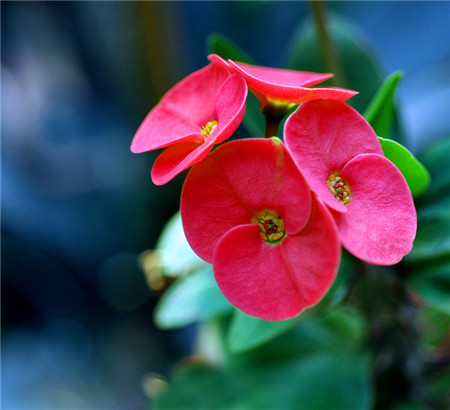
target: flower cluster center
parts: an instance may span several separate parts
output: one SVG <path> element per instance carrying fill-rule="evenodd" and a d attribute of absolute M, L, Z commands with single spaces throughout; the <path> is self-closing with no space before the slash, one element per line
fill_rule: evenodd
<path fill-rule="evenodd" d="M 213 120 L 208 122 L 203 126 L 200 132 L 203 136 L 205 141 L 211 134 L 217 126 L 218 125 L 217 121 Z"/>
<path fill-rule="evenodd" d="M 330 191 L 337 200 L 344 205 L 348 204 L 350 200 L 350 195 L 351 191 L 350 188 L 338 174 L 339 173 L 331 173 L 327 181 L 327 185 Z"/>
<path fill-rule="evenodd" d="M 252 220 L 253 223 L 258 223 L 260 227 L 260 237 L 265 241 L 269 243 L 275 243 L 280 241 L 285 235 L 285 225 L 283 220 L 280 215 L 276 212 L 272 210 L 265 210 L 258 213 Z"/>

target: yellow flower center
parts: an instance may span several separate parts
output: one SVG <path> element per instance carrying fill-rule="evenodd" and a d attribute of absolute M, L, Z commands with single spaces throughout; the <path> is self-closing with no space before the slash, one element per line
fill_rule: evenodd
<path fill-rule="evenodd" d="M 252 219 L 252 223 L 257 223 L 260 227 L 260 238 L 269 243 L 276 243 L 280 241 L 285 235 L 285 225 L 283 220 L 280 215 L 276 212 L 272 210 L 265 210 L 256 214 L 254 218 Z"/>
<path fill-rule="evenodd" d="M 334 172 L 329 175 L 327 182 L 327 185 L 330 191 L 337 200 L 344 205 L 348 204 L 350 200 L 351 189 L 339 175 L 337 172 Z"/>
<path fill-rule="evenodd" d="M 202 126 L 202 128 L 200 132 L 203 136 L 205 141 L 211 134 L 217 126 L 218 125 L 217 121 L 215 121 L 214 120 L 206 123 L 206 125 Z"/>

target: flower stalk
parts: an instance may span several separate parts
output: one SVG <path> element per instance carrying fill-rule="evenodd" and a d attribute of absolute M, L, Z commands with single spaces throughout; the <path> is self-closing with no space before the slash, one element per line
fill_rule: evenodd
<path fill-rule="evenodd" d="M 317 32 L 319 43 L 319 48 L 320 54 L 325 71 L 333 72 L 334 76 L 332 80 L 333 84 L 338 84 L 343 87 L 346 83 L 341 64 L 335 50 L 335 48 L 327 28 L 326 17 L 322 1 L 317 1 L 311 0 L 310 3 L 312 13 Z"/>

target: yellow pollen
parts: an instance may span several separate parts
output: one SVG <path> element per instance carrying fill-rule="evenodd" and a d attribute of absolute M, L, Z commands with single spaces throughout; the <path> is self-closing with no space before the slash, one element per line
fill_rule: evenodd
<path fill-rule="evenodd" d="M 350 200 L 350 196 L 351 190 L 350 188 L 339 175 L 337 172 L 332 172 L 327 180 L 327 185 L 329 189 L 332 194 L 338 201 L 344 205 L 348 204 Z"/>
<path fill-rule="evenodd" d="M 202 128 L 200 132 L 203 136 L 205 141 L 211 134 L 217 126 L 218 125 L 217 121 L 212 120 L 214 121 L 209 121 L 206 125 L 202 126 Z"/>
<path fill-rule="evenodd" d="M 257 223 L 260 227 L 260 236 L 265 242 L 272 243 L 276 243 L 280 241 L 285 235 L 285 225 L 283 220 L 280 215 L 276 212 L 272 210 L 265 210 L 256 214 L 254 218 L 252 219 L 252 223 Z"/>

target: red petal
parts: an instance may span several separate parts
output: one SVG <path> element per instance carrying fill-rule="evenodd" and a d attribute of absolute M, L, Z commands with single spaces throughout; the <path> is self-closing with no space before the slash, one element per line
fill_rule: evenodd
<path fill-rule="evenodd" d="M 152 180 L 157 185 L 162 185 L 168 182 L 179 173 L 202 160 L 212 148 L 215 143 L 219 143 L 229 138 L 237 128 L 241 122 L 245 111 L 245 104 L 247 93 L 247 87 L 244 79 L 236 73 L 227 78 L 217 92 L 212 118 L 218 122 L 217 126 L 204 143 L 204 136 L 199 133 L 192 139 L 185 139 L 189 142 L 182 142 L 167 148 L 157 159 L 154 164 L 152 171 Z"/>
<path fill-rule="evenodd" d="M 347 162 L 356 155 L 363 153 L 375 153 L 383 155 L 383 151 L 375 133 L 365 119 L 355 110 L 343 102 L 326 100 L 315 100 L 306 102 L 299 107 L 286 121 L 284 129 L 285 140 L 288 147 L 310 185 L 313 189 L 329 207 L 339 212 L 346 212 L 345 206 L 338 202 L 330 192 L 327 186 L 327 180 L 331 172 L 340 171 Z"/>
<path fill-rule="evenodd" d="M 305 181 L 283 144 L 278 139 L 247 139 L 225 143 L 191 170 L 186 179 L 181 196 L 181 213 L 186 236 L 193 250 L 206 261 L 212 262 L 213 254 L 217 243 L 224 234 L 237 225 L 248 224 L 258 212 L 268 209 L 277 210 L 284 220 L 287 234 L 293 234 L 302 229 L 309 219 L 311 203 L 311 194 Z"/>
<path fill-rule="evenodd" d="M 165 149 L 154 162 L 151 175 L 153 183 L 156 185 L 164 185 L 181 172 L 185 170 L 194 164 L 199 162 L 206 156 L 213 146 L 213 140 L 210 143 L 200 144 L 193 142 L 188 142 L 174 145 Z"/>
<path fill-rule="evenodd" d="M 341 175 L 351 187 L 351 198 L 347 206 L 347 213 L 336 215 L 335 219 L 337 223 L 341 242 L 347 250 L 359 258 L 370 263 L 382 265 L 389 265 L 397 263 L 411 250 L 417 227 L 417 217 L 410 190 L 404 178 L 396 166 L 384 157 L 376 154 L 362 154 L 349 161 L 342 170 Z"/>
<path fill-rule="evenodd" d="M 227 61 L 226 62 L 223 58 L 216 54 L 209 54 L 207 58 L 213 63 L 217 64 L 228 70 L 231 73 L 235 72 L 231 69 L 231 68 Z"/>
<path fill-rule="evenodd" d="M 229 138 L 238 127 L 242 121 L 244 115 L 247 93 L 248 89 L 245 81 L 239 74 L 233 74 L 225 81 L 217 93 L 216 99 L 214 104 L 215 110 L 215 117 L 211 118 L 217 121 L 218 125 L 209 138 L 213 138 L 215 142 L 213 143 L 220 143 Z"/>
<path fill-rule="evenodd" d="M 334 281 L 339 264 L 340 251 L 335 224 L 327 209 L 317 201 L 314 202 L 311 219 L 308 225 L 300 233 L 285 237 L 278 245 L 269 245 L 259 237 L 259 225 L 246 225 L 236 227 L 223 236 L 216 249 L 213 263 L 216 280 L 223 293 L 231 303 L 246 313 L 267 320 L 284 320 L 295 316 L 306 308 L 315 304 L 323 297 Z"/>
<path fill-rule="evenodd" d="M 209 65 L 191 74 L 176 85 L 165 94 L 158 105 L 149 113 L 139 128 L 132 142 L 131 152 L 138 153 L 164 147 L 181 142 L 201 142 L 203 139 L 200 133 L 201 127 L 214 118 L 214 101 L 218 90 L 230 73 L 219 64 L 209 64 Z"/>
<path fill-rule="evenodd" d="M 318 73 L 275 68 L 251 65 L 230 60 L 229 61 L 230 66 L 252 81 L 275 85 L 299 87 L 305 87 L 317 84 L 334 76 L 330 73 Z"/>
<path fill-rule="evenodd" d="M 229 66 L 245 78 L 251 91 L 255 94 L 264 106 L 267 98 L 299 104 L 307 100 L 319 98 L 326 99 L 346 100 L 357 94 L 357 92 L 344 89 L 331 87 L 325 88 L 305 88 L 305 87 L 319 83 L 333 76 L 333 74 L 323 74 L 265 67 L 248 65 L 243 63 L 238 63 L 228 60 Z"/>

